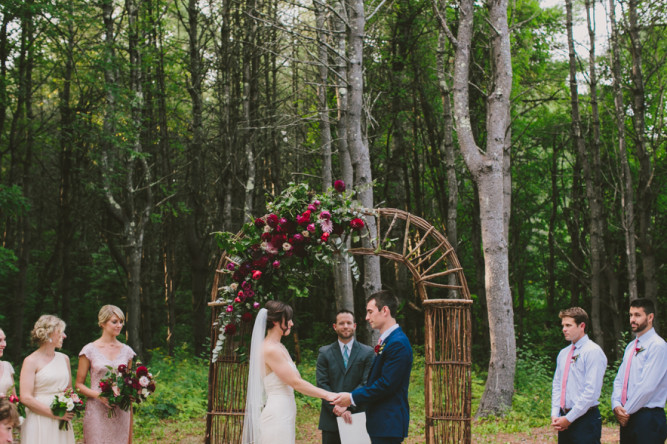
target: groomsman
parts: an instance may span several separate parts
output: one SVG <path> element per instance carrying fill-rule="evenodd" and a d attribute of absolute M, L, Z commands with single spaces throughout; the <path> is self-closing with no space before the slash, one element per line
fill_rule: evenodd
<path fill-rule="evenodd" d="M 356 389 L 350 393 L 339 393 L 332 403 L 339 406 L 359 405 L 366 408 L 366 428 L 373 444 L 400 444 L 408 434 L 409 418 L 408 391 L 413 358 L 411 346 L 407 337 L 395 320 L 399 302 L 390 291 L 380 291 L 370 296 L 367 302 L 366 319 L 372 328 L 380 330 L 380 340 L 375 349 L 376 355 L 366 385 Z"/>
<path fill-rule="evenodd" d="M 356 324 L 354 319 L 354 315 L 351 311 L 343 309 L 336 314 L 333 328 L 339 338 L 336 342 L 320 348 L 317 363 L 316 372 L 317 386 L 326 390 L 334 392 L 349 392 L 365 384 L 374 358 L 374 352 L 372 347 L 355 341 Z M 351 423 L 351 413 L 360 410 L 353 407 L 347 408 L 332 405 L 323 399 L 322 404 L 318 429 L 322 430 L 322 444 L 341 444 L 336 416 L 342 416 L 346 422 Z"/>
<path fill-rule="evenodd" d="M 600 394 L 607 363 L 607 359 L 601 348 L 589 338 L 585 331 L 590 319 L 583 308 L 573 307 L 559 312 L 564 338 L 572 343 L 561 350 L 557 358 L 557 366 L 553 381 L 552 390 L 551 424 L 558 433 L 559 444 L 572 443 L 600 443 L 601 435 L 601 415 L 598 408 Z"/>
<path fill-rule="evenodd" d="M 655 308 L 651 300 L 643 298 L 631 301 L 629 310 L 631 330 L 637 337 L 626 347 L 622 363 L 615 378 L 612 399 L 612 409 L 620 424 L 620 444 L 663 444 L 667 438 L 667 424 L 664 407 L 667 400 L 667 344 L 655 331 L 653 327 Z"/>

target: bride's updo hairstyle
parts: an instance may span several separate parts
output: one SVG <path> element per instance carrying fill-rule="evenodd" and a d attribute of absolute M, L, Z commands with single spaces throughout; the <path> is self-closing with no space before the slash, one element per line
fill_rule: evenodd
<path fill-rule="evenodd" d="M 115 314 L 121 322 L 125 323 L 125 316 L 123 312 L 119 307 L 112 305 L 104 305 L 100 310 L 98 314 L 98 324 L 101 328 L 106 322 L 108 322 Z"/>
<path fill-rule="evenodd" d="M 49 340 L 51 334 L 56 331 L 64 332 L 67 324 L 59 318 L 53 315 L 42 315 L 36 322 L 32 331 L 31 332 L 31 338 L 34 343 L 40 346 Z"/>
<path fill-rule="evenodd" d="M 287 323 L 293 319 L 293 311 L 292 307 L 281 301 L 271 300 L 266 303 L 265 307 L 267 310 L 267 320 L 266 329 L 269 330 L 274 327 L 274 322 L 279 322 L 283 332 L 287 331 Z"/>

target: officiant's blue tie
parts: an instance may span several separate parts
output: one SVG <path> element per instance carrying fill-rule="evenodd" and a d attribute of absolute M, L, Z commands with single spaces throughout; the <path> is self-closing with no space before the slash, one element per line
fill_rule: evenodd
<path fill-rule="evenodd" d="M 346 343 L 344 346 L 343 352 L 344 364 L 345 368 L 347 368 L 348 364 L 349 357 L 348 346 Z"/>

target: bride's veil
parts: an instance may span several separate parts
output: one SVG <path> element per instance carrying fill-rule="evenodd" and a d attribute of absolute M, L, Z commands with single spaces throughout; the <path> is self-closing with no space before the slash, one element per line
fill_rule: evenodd
<path fill-rule="evenodd" d="M 242 444 L 258 444 L 260 441 L 260 418 L 261 410 L 265 402 L 266 398 L 263 381 L 265 369 L 262 346 L 266 331 L 267 313 L 267 309 L 263 308 L 258 312 L 255 322 L 252 334 L 250 350 L 249 368 L 245 414 L 243 426 Z"/>

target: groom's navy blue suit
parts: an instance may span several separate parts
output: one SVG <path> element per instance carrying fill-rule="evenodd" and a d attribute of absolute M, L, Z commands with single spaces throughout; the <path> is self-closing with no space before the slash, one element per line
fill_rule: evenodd
<path fill-rule="evenodd" d="M 409 419 L 408 390 L 413 357 L 411 345 L 407 337 L 399 327 L 390 334 L 385 340 L 378 355 L 374 359 L 366 385 L 351 392 L 354 403 L 366 408 L 366 428 L 373 442 L 382 442 L 382 438 L 391 438 L 386 442 L 400 442 L 408 435 Z"/>

